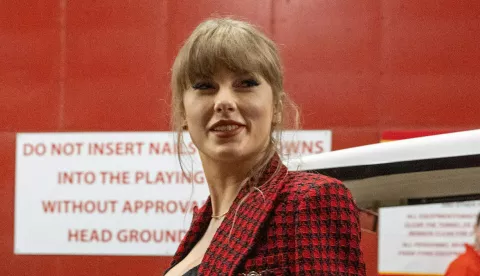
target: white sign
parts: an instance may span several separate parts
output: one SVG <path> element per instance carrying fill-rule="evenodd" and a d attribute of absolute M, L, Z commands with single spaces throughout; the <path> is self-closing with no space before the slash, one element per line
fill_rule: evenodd
<path fill-rule="evenodd" d="M 15 234 L 15 254 L 149 255 L 173 255 L 190 224 L 193 205 L 201 206 L 209 195 L 206 181 L 196 149 L 187 134 L 184 138 L 186 148 L 181 152 L 185 173 L 181 169 L 178 160 L 174 132 L 109 132 L 103 133 L 21 133 L 17 135 L 16 165 Z M 282 149 L 290 156 L 319 153 L 331 150 L 331 131 L 299 131 L 285 133 Z"/>
<path fill-rule="evenodd" d="M 473 231 L 477 216 L 480 211 L 480 201 L 405 206 L 397 207 L 381 208 L 379 214 L 379 250 L 378 255 L 379 275 L 388 274 L 435 274 L 444 275 L 448 266 L 457 256 L 465 251 L 464 243 L 473 244 L 474 240 L 474 235 Z"/>

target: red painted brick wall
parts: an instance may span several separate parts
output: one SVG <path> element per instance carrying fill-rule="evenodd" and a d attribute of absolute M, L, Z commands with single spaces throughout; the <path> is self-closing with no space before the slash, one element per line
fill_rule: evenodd
<path fill-rule="evenodd" d="M 22 0 L 0 2 L 0 275 L 159 275 L 168 264 L 169 258 L 147 257 L 13 256 L 14 171 L 15 167 L 15 134 L 19 132 L 168 130 L 169 98 L 168 94 L 169 68 L 180 43 L 198 22 L 211 15 L 233 15 L 247 19 L 260 26 L 279 43 L 285 63 L 287 90 L 301 107 L 304 129 L 333 129 L 333 149 L 338 149 L 379 142 L 381 131 L 395 129 L 454 130 L 480 128 L 480 1 L 437 0 L 347 0 L 343 1 L 309 0 L 144 0 L 131 1 L 93 0 L 73 1 Z M 377 253 L 368 253 L 369 262 L 375 263 Z"/>

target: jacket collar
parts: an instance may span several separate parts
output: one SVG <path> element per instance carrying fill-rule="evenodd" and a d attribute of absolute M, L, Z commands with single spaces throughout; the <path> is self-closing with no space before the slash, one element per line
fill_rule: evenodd
<path fill-rule="evenodd" d="M 260 185 L 258 187 L 261 193 L 256 189 L 252 189 L 247 186 L 241 189 L 230 209 L 231 210 L 225 217 L 206 252 L 199 269 L 199 274 L 209 275 L 213 275 L 218 267 L 224 267 L 227 261 L 230 270 L 227 275 L 229 275 L 239 268 L 240 265 L 252 248 L 255 239 L 259 234 L 261 228 L 265 225 L 267 217 L 276 205 L 278 195 L 284 185 L 282 181 L 287 174 L 287 168 L 282 164 L 278 155 L 274 155 L 259 181 Z M 179 263 L 189 253 L 205 232 L 209 224 L 212 213 L 212 208 L 209 196 L 207 200 L 200 209 L 194 208 L 192 223 L 190 228 L 181 243 L 173 259 L 170 268 Z M 231 247 L 231 243 L 229 239 L 235 239 L 235 245 Z"/>

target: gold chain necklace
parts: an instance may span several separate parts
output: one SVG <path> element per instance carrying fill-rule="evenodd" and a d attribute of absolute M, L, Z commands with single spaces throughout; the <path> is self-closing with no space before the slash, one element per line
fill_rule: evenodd
<path fill-rule="evenodd" d="M 220 215 L 212 215 L 211 218 L 218 219 L 224 217 L 229 211 L 226 212 Z"/>

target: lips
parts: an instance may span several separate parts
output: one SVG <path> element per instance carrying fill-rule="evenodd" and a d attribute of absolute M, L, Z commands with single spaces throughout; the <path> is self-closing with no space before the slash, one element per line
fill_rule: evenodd
<path fill-rule="evenodd" d="M 239 125 L 220 125 L 215 127 L 211 130 L 216 131 L 231 131 L 240 127 Z"/>
<path fill-rule="evenodd" d="M 245 125 L 241 123 L 233 120 L 219 120 L 210 127 L 210 130 L 217 131 L 227 131 L 236 129 L 236 128 L 244 126 Z"/>
<path fill-rule="evenodd" d="M 220 120 L 214 124 L 210 127 L 210 131 L 211 131 L 221 138 L 227 138 L 232 137 L 238 134 L 242 130 L 245 125 L 242 124 L 238 122 L 231 120 Z"/>

